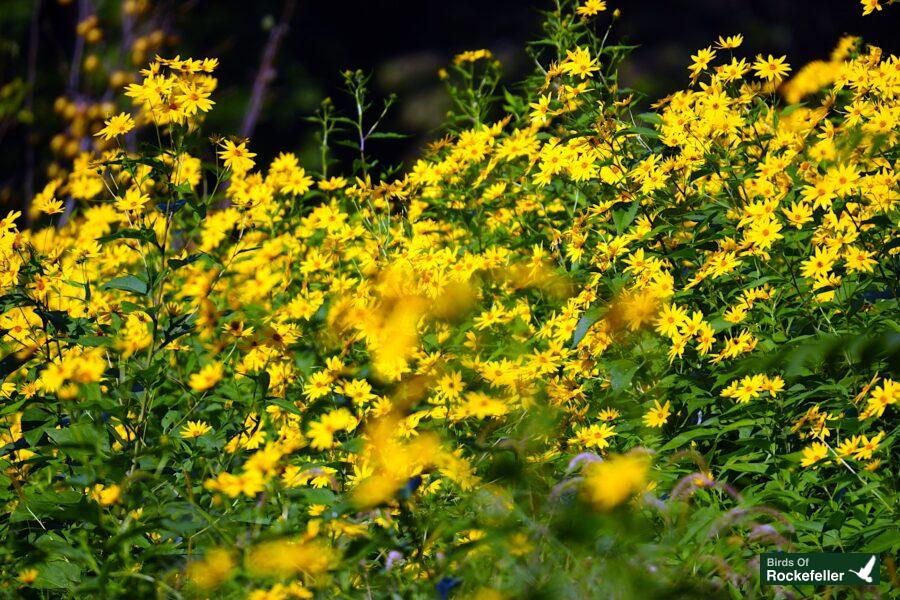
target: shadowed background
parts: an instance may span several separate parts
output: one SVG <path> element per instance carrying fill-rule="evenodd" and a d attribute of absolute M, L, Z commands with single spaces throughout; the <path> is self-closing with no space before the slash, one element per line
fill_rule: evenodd
<path fill-rule="evenodd" d="M 550 4 L 545 0 L 456 0 L 449 2 L 410 0 L 364 2 L 285 0 L 148 2 L 153 27 L 165 35 L 160 54 L 219 58 L 217 104 L 208 121 L 207 132 L 238 133 L 253 110 L 252 92 L 269 47 L 272 72 L 259 99 L 258 117 L 252 120 L 252 146 L 264 163 L 281 150 L 295 150 L 305 163 L 315 166 L 314 125 L 305 120 L 327 96 L 346 112 L 350 107 L 342 91 L 341 69 L 360 68 L 371 73 L 375 98 L 396 94 L 399 98 L 389 114 L 385 129 L 409 134 L 404 140 L 381 140 L 371 150 L 389 164 L 408 160 L 436 131 L 448 106 L 437 71 L 461 50 L 488 47 L 504 65 L 505 84 L 510 85 L 532 68 L 523 46 L 540 35 L 541 10 Z M 751 57 L 758 53 L 786 54 L 794 69 L 813 59 L 826 58 L 841 34 L 857 34 L 888 52 L 895 52 L 899 6 L 887 6 L 883 12 L 864 17 L 856 0 L 692 0 L 611 2 L 597 22 L 604 29 L 614 8 L 623 10 L 610 39 L 640 45 L 628 60 L 621 74 L 622 82 L 653 99 L 685 86 L 690 55 L 722 35 L 742 33 L 746 41 L 736 54 Z M 48 150 L 51 138 L 67 125 L 53 110 L 54 99 L 73 90 L 72 68 L 79 11 L 96 12 L 111 46 L 121 34 L 122 2 L 73 0 L 0 0 L 0 204 L 3 209 L 22 209 L 28 196 L 46 180 L 47 168 L 60 158 Z M 83 74 L 74 87 L 89 102 L 117 97 L 111 90 L 89 93 Z M 127 59 L 124 68 L 136 68 Z"/>

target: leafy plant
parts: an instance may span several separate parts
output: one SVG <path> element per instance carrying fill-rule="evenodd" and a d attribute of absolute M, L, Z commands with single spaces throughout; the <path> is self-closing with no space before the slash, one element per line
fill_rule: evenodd
<path fill-rule="evenodd" d="M 288 151 L 260 169 L 248 140 L 200 134 L 216 88 L 216 59 L 156 59 L 124 95 L 133 103 L 97 131 L 98 152 L 88 151 L 34 198 L 47 223 L 20 231 L 15 212 L 0 221 L 0 318 L 2 350 L 0 581 L 6 591 L 32 597 L 502 597 L 697 597 L 831 594 L 831 590 L 760 587 L 757 555 L 768 550 L 883 552 L 881 592 L 889 590 L 897 546 L 894 458 L 899 330 L 897 319 L 897 58 L 846 37 L 829 61 L 789 74 L 785 57 L 739 58 L 740 36 L 724 38 L 693 56 L 690 86 L 640 113 L 636 93 L 619 85 L 616 70 L 630 48 L 609 43 L 611 26 L 597 34 L 606 3 L 590 0 L 578 6 L 559 1 L 546 15 L 545 37 L 529 47 L 537 69 L 518 89 L 500 89 L 499 65 L 487 49 L 462 53 L 444 75 L 454 104 L 445 132 L 404 172 L 380 164 L 366 142 L 396 135 L 380 129 L 391 102 L 373 111 L 363 72 L 344 75 L 355 112 L 346 116 L 326 102 L 313 120 L 320 126 L 321 173 L 310 175 Z M 344 176 L 337 175 L 336 144 L 358 153 Z"/>

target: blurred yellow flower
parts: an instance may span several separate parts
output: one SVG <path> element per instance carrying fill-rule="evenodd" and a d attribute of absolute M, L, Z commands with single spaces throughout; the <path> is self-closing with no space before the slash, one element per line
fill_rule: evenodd
<path fill-rule="evenodd" d="M 607 511 L 621 504 L 644 488 L 646 484 L 650 461 L 646 455 L 635 453 L 621 455 L 613 455 L 605 460 L 589 464 L 585 469 L 585 477 L 583 491 L 586 500 L 599 510 Z"/>

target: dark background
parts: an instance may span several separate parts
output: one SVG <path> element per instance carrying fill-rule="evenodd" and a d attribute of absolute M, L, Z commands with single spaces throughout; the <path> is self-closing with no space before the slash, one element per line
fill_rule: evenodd
<path fill-rule="evenodd" d="M 270 85 L 251 145 L 263 162 L 282 150 L 292 150 L 314 166 L 313 125 L 304 120 L 329 95 L 338 107 L 349 111 L 340 76 L 341 69 L 360 68 L 372 73 L 373 90 L 378 98 L 394 92 L 399 98 L 387 122 L 388 129 L 408 134 L 407 140 L 381 140 L 372 151 L 393 163 L 410 158 L 434 134 L 448 105 L 436 71 L 461 50 L 489 47 L 504 65 L 505 82 L 510 85 L 532 68 L 522 47 L 540 35 L 541 11 L 553 0 L 406 0 L 362 2 L 299 0 L 276 61 L 277 75 Z M 857 0 L 608 0 L 609 10 L 599 17 L 597 26 L 605 28 L 615 7 L 623 11 L 611 34 L 611 40 L 642 45 L 627 61 L 621 75 L 622 81 L 654 100 L 686 85 L 690 53 L 713 43 L 718 36 L 743 33 L 746 41 L 736 54 L 750 58 L 759 52 L 786 55 L 794 70 L 813 59 L 826 58 L 841 35 L 851 33 L 894 53 L 900 6 L 886 6 L 882 12 L 865 17 Z M 220 58 L 220 88 L 214 95 L 217 105 L 208 122 L 207 132 L 235 133 L 239 130 L 272 23 L 279 22 L 284 0 L 231 1 L 195 0 L 186 2 L 156 2 L 152 4 L 159 26 L 171 37 L 167 55 Z M 52 113 L 52 100 L 65 92 L 79 1 L 43 0 L 38 13 L 37 75 L 34 86 L 33 123 L 23 123 L 7 115 L 0 115 L 0 206 L 21 208 L 29 172 L 39 188 L 52 155 L 44 151 L 50 137 L 66 125 Z M 33 0 L 0 0 L 0 83 L 26 78 L 30 26 L 35 9 Z M 99 14 L 111 41 L 115 38 L 120 2 L 94 0 L 91 7 Z M 34 148 L 35 168 L 25 166 L 26 147 Z"/>

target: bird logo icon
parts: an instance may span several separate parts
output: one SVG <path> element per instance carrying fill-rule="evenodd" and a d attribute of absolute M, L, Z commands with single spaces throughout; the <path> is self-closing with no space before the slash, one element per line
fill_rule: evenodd
<path fill-rule="evenodd" d="M 858 571 L 853 570 L 849 568 L 849 572 L 853 573 L 861 579 L 867 583 L 871 583 L 872 581 L 871 573 L 876 561 L 876 557 L 877 556 L 873 555 L 866 564 L 863 568 Z"/>

